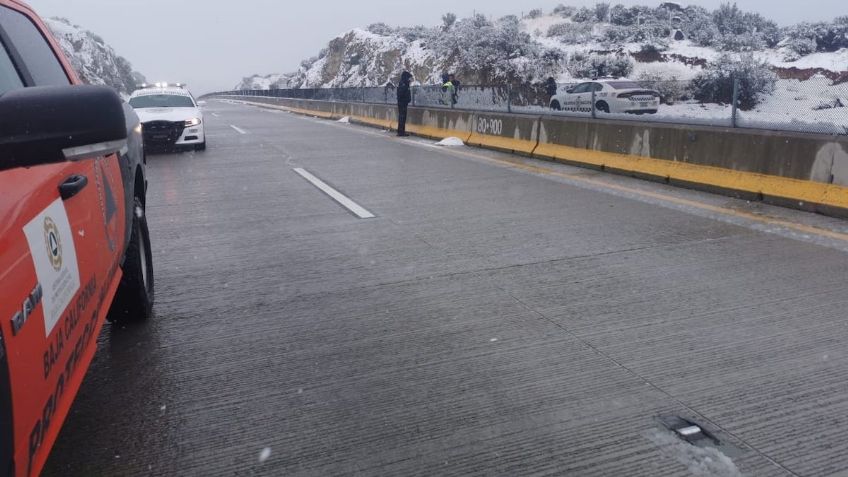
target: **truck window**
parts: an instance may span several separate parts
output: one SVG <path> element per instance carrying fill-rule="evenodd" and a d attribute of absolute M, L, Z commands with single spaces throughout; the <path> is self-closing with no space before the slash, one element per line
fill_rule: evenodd
<path fill-rule="evenodd" d="M 23 87 L 23 84 L 19 75 L 5 47 L 0 43 L 0 95 L 4 94 L 8 91 Z"/>
<path fill-rule="evenodd" d="M 24 15 L 6 7 L 0 7 L 0 27 L 4 31 L 6 39 L 12 43 L 5 46 L 14 54 L 10 56 L 15 57 L 15 52 L 22 63 L 23 68 L 32 80 L 31 86 L 55 86 L 70 85 L 70 81 L 61 64 L 50 45 L 40 31 L 30 19 Z"/>

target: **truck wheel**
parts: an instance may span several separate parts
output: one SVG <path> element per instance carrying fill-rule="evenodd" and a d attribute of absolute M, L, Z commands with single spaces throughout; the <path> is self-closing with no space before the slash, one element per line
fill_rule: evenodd
<path fill-rule="evenodd" d="M 151 316 L 154 299 L 154 279 L 152 257 L 148 228 L 143 203 L 136 197 L 134 207 L 133 227 L 123 267 L 123 276 L 109 314 L 109 319 L 113 322 L 124 322 L 143 321 Z"/>

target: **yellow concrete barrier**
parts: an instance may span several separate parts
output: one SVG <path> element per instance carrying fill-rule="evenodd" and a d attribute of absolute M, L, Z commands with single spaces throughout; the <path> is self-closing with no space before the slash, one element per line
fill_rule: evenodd
<path fill-rule="evenodd" d="M 533 116 L 507 115 L 492 113 L 476 113 L 474 117 L 471 134 L 467 142 L 469 145 L 489 148 L 512 153 L 519 153 L 531 156 L 538 143 L 539 117 Z"/>
<path fill-rule="evenodd" d="M 412 134 L 438 139 L 457 137 L 470 145 L 517 153 L 639 177 L 645 177 L 688 187 L 756 197 L 781 205 L 839 215 L 848 215 L 848 138 L 843 138 L 764 131 L 701 127 L 625 121 L 594 120 L 549 116 L 539 117 L 513 114 L 472 112 L 460 110 L 410 108 L 407 129 Z M 260 100 L 242 102 L 267 107 L 275 107 L 306 115 L 332 118 L 349 111 L 352 121 L 388 129 L 396 128 L 396 107 L 389 105 L 349 104 L 328 109 L 327 102 L 270 98 L 271 105 Z"/>

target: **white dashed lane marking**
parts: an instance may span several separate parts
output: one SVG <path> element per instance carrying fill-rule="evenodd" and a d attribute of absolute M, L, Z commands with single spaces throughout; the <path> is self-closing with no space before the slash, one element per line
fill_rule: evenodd
<path fill-rule="evenodd" d="M 352 200 L 331 187 L 318 178 L 302 168 L 295 168 L 294 171 L 300 175 L 316 187 L 360 218 L 365 219 L 373 218 L 376 216 Z"/>

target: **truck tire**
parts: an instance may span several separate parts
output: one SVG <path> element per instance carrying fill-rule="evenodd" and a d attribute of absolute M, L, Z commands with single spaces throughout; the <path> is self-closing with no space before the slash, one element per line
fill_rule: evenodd
<path fill-rule="evenodd" d="M 139 198 L 135 198 L 133 224 L 130 242 L 127 248 L 123 268 L 123 276 L 109 313 L 110 322 L 117 323 L 135 322 L 147 320 L 152 314 L 154 298 L 154 280 L 152 256 L 148 229 L 144 207 Z"/>

